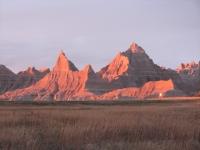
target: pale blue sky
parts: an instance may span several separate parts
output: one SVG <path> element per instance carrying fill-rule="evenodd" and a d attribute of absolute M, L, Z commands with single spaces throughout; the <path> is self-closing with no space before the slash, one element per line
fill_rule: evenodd
<path fill-rule="evenodd" d="M 110 62 L 116 56 L 119 51 L 126 51 L 133 41 L 145 49 L 146 52 L 153 61 L 160 66 L 164 66 L 168 68 L 176 69 L 181 62 L 186 63 L 193 60 L 197 63 L 200 59 L 200 0 L 134 0 L 87 0 L 85 1 L 67 0 L 0 0 L 0 63 L 5 65 L 16 73 L 22 70 L 26 70 L 30 66 L 35 66 L 37 69 L 48 66 L 51 70 L 55 64 L 58 55 L 61 48 L 67 56 L 81 71 L 87 64 L 91 64 L 94 70 L 98 71 Z"/>

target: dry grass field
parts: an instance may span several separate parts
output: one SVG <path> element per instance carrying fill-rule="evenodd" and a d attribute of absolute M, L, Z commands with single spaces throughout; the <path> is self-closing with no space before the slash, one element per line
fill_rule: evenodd
<path fill-rule="evenodd" d="M 0 102 L 0 149 L 3 150 L 82 150 L 150 150 L 200 150 L 200 104 L 198 100 L 193 101 L 124 101 L 126 102 L 118 101 L 72 102 Z"/>

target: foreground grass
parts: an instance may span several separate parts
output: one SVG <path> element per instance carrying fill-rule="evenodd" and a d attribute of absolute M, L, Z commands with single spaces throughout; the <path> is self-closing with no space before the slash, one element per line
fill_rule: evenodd
<path fill-rule="evenodd" d="M 167 150 L 171 149 L 178 150 L 195 150 L 200 149 L 200 107 L 196 103 L 186 102 L 159 102 L 143 102 L 126 102 L 122 103 L 104 102 L 87 102 L 53 103 L 40 102 L 36 103 L 0 103 L 0 149 L 5 150 L 10 149 L 14 150 L 17 149 L 21 150 L 26 149 L 33 150 L 42 149 L 40 150 L 83 149 L 91 150 L 96 149 L 120 149 L 159 150 Z"/>

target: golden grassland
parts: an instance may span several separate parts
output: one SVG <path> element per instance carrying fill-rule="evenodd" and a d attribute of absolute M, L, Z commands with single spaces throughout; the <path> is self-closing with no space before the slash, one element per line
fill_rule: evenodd
<path fill-rule="evenodd" d="M 65 150 L 71 149 L 86 150 L 130 150 L 200 150 L 200 104 L 198 100 L 193 101 L 105 101 L 71 102 L 0 102 L 0 150 Z"/>

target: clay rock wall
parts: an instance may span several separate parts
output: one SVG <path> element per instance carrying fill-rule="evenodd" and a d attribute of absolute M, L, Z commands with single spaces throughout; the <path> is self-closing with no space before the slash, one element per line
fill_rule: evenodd
<path fill-rule="evenodd" d="M 34 67 L 29 67 L 26 71 L 22 71 L 17 74 L 14 73 L 7 68 L 3 65 L 0 65 L 0 95 L 3 94 L 8 91 L 12 91 L 14 90 L 28 87 L 35 83 L 41 79 L 48 73 L 51 71 L 48 68 L 44 69 L 41 71 L 36 70 Z"/>
<path fill-rule="evenodd" d="M 33 67 L 29 67 L 26 71 L 22 71 L 17 74 L 15 74 L 3 65 L 0 66 L 0 99 L 11 100 L 45 100 L 49 101 L 60 100 L 81 100 L 104 99 L 117 99 L 121 97 L 136 97 L 140 98 L 145 97 L 158 97 L 158 93 L 160 92 L 167 96 L 179 96 L 184 95 L 184 92 L 190 92 L 198 89 L 199 75 L 198 68 L 199 70 L 199 64 L 192 63 L 184 65 L 182 64 L 177 71 L 166 69 L 155 64 L 152 59 L 150 59 L 143 48 L 134 43 L 124 52 L 119 52 L 115 58 L 107 66 L 102 68 L 99 72 L 95 73 L 91 65 L 87 65 L 84 69 L 79 71 L 75 65 L 66 57 L 63 51 L 60 51 L 54 67 L 51 71 L 47 68 L 38 70 Z M 185 70 L 188 71 L 185 78 Z M 192 78 L 188 78 L 189 75 Z"/>
<path fill-rule="evenodd" d="M 113 61 L 109 63 L 106 67 L 102 68 L 99 72 L 96 72 L 104 79 L 108 79 L 109 81 L 118 82 L 120 86 L 120 87 L 124 88 L 129 87 L 139 87 L 143 86 L 146 82 L 152 81 L 167 80 L 172 79 L 173 81 L 176 85 L 177 86 L 181 88 L 183 82 L 179 75 L 173 70 L 167 70 L 164 68 L 159 67 L 158 65 L 154 64 L 153 60 L 149 58 L 144 49 L 137 45 L 137 44 L 133 43 L 127 51 L 120 53 L 115 57 Z"/>
<path fill-rule="evenodd" d="M 136 88 L 137 87 L 133 88 L 134 87 L 120 89 L 107 93 L 106 93 L 99 98 L 102 99 L 112 99 L 129 98 L 135 99 L 140 98 L 148 98 L 153 97 L 157 98 L 159 97 L 159 93 L 162 93 L 163 97 L 184 96 L 184 93 L 175 87 L 172 81 L 173 80 L 163 81 L 165 80 L 161 80 L 159 81 L 151 81 L 144 84 L 144 86 Z"/>

